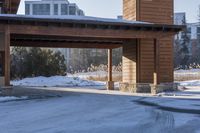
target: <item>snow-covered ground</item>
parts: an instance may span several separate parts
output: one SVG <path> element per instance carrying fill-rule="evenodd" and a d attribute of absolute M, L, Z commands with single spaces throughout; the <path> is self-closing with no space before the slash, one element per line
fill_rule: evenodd
<path fill-rule="evenodd" d="M 196 73 L 200 73 L 200 69 L 193 69 L 185 70 L 182 69 L 174 71 L 174 73 L 184 74 L 185 73 L 193 74 Z"/>
<path fill-rule="evenodd" d="M 87 80 L 90 76 L 95 77 L 102 76 L 107 74 L 107 72 L 99 71 L 97 72 L 92 72 L 82 73 L 72 74 L 74 75 L 69 74 L 66 76 L 59 76 L 45 77 L 41 77 L 27 78 L 20 80 L 10 82 L 15 86 L 20 86 L 39 87 L 76 87 L 95 86 L 105 86 L 106 83 L 104 82 L 95 81 Z M 200 80 L 190 80 L 188 81 L 182 81 L 176 82 L 180 84 L 180 88 L 184 88 L 180 91 L 176 92 L 169 92 L 157 94 L 160 96 L 171 96 L 196 98 L 200 98 Z M 196 73 L 200 72 L 200 69 L 193 69 L 191 70 L 180 70 L 174 72 L 176 73 Z M 118 83 L 116 83 L 115 86 L 118 86 Z M 119 73 L 114 73 L 117 75 L 119 75 Z M 102 89 L 102 87 L 99 87 L 99 89 Z M 93 88 L 95 87 L 90 87 Z"/>
<path fill-rule="evenodd" d="M 91 81 L 79 78 L 80 77 L 76 77 L 70 76 L 71 77 L 65 76 L 60 76 L 44 77 L 40 76 L 40 77 L 27 78 L 20 80 L 11 81 L 11 84 L 15 86 L 28 86 L 45 87 L 57 87 L 55 86 L 63 87 L 80 86 L 101 86 L 106 84 L 103 82 L 95 81 Z"/>
<path fill-rule="evenodd" d="M 10 101 L 23 100 L 28 99 L 28 97 L 26 96 L 21 97 L 9 96 L 3 96 L 5 97 L 0 97 L 0 102 L 6 102 Z"/>
<path fill-rule="evenodd" d="M 153 97 L 135 96 L 131 94 L 115 91 L 97 90 L 93 93 L 95 91 L 88 89 L 87 91 L 81 92 L 81 90 L 71 93 L 72 89 L 71 90 L 64 88 L 53 88 L 49 87 L 44 89 L 49 89 L 57 91 L 59 89 L 66 93 L 67 96 L 44 99 L 21 100 L 0 102 L 0 132 L 3 133 L 200 133 L 200 125 L 199 127 L 200 119 L 200 100 L 196 99 L 197 100 L 176 99 Z"/>
<path fill-rule="evenodd" d="M 89 79 L 91 77 L 95 78 L 99 78 L 99 79 L 107 76 L 108 74 L 108 72 L 104 71 L 96 71 L 92 72 L 87 72 L 72 74 L 68 74 L 69 77 L 78 77 L 82 79 Z M 122 72 L 118 72 L 116 71 L 114 72 L 113 73 L 113 77 L 118 76 L 122 76 Z"/>

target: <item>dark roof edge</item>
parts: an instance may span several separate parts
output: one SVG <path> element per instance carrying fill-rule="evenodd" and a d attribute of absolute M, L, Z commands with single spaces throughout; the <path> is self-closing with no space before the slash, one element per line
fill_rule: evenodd
<path fill-rule="evenodd" d="M 62 19 L 54 18 L 56 19 L 51 18 L 47 18 L 27 17 L 19 16 L 21 17 L 15 16 L 11 16 L 7 15 L 9 16 L 0 16 L 0 24 L 3 20 L 5 22 L 6 20 L 9 24 L 10 21 L 15 22 L 38 22 L 38 26 L 40 22 L 49 23 L 61 23 L 74 24 L 97 25 L 114 26 L 124 26 L 137 27 L 145 29 L 146 28 L 158 29 L 158 31 L 160 31 L 166 29 L 168 29 L 165 31 L 170 31 L 172 30 L 176 32 L 178 32 L 184 30 L 186 27 L 186 25 L 178 25 L 160 24 L 156 24 L 143 22 L 139 23 L 138 22 L 137 20 L 136 23 L 129 23 L 129 21 L 125 21 L 119 22 L 121 21 L 106 22 L 108 21 L 89 20 L 83 19 L 85 20 L 71 19 Z"/>

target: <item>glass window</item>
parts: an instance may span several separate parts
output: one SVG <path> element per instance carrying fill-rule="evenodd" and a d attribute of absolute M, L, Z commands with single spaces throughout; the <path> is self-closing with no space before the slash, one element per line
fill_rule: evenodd
<path fill-rule="evenodd" d="M 33 15 L 50 15 L 50 4 L 33 4 Z"/>
<path fill-rule="evenodd" d="M 58 15 L 58 4 L 54 4 L 54 15 Z"/>
<path fill-rule="evenodd" d="M 76 15 L 76 7 L 74 6 L 69 6 L 69 15 Z"/>
<path fill-rule="evenodd" d="M 25 4 L 25 15 L 30 15 L 30 4 Z"/>
<path fill-rule="evenodd" d="M 3 5 L 0 1 L 0 15 L 2 13 L 2 9 Z"/>
<path fill-rule="evenodd" d="M 61 15 L 68 15 L 68 5 L 66 4 L 61 4 Z"/>
<path fill-rule="evenodd" d="M 191 27 L 190 27 L 188 28 L 187 29 L 187 33 L 191 33 Z"/>
<path fill-rule="evenodd" d="M 200 33 L 200 27 L 197 27 L 197 33 Z"/>
<path fill-rule="evenodd" d="M 80 16 L 84 16 L 84 12 L 82 10 L 78 10 L 78 15 Z"/>

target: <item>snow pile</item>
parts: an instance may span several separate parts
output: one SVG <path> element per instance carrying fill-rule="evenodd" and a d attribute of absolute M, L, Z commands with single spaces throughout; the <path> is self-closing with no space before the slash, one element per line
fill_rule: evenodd
<path fill-rule="evenodd" d="M 190 81 L 185 81 L 177 82 L 179 85 L 179 87 L 178 87 L 180 91 L 170 92 L 165 92 L 157 94 L 159 96 L 170 97 L 174 97 L 178 98 L 176 97 L 189 98 L 200 99 L 200 80 L 188 80 Z"/>
<path fill-rule="evenodd" d="M 25 96 L 23 97 L 18 97 L 10 96 L 6 96 L 4 97 L 0 97 L 0 102 L 12 101 L 19 100 L 23 100 L 29 98 Z"/>
<path fill-rule="evenodd" d="M 108 72 L 104 71 L 96 71 L 92 72 L 88 72 L 78 73 L 72 74 L 68 74 L 68 77 L 78 77 L 82 79 L 89 79 L 90 77 L 99 78 L 103 78 L 107 76 L 108 74 Z M 113 77 L 117 76 L 121 76 L 122 74 L 122 72 L 113 72 Z"/>
<path fill-rule="evenodd" d="M 183 81 L 179 82 L 181 86 L 196 86 L 200 86 L 200 80 L 190 80 L 188 81 Z M 200 88 L 200 87 L 199 87 L 199 88 Z"/>
<path fill-rule="evenodd" d="M 68 77 L 77 77 L 83 79 L 87 79 L 92 76 L 92 77 L 96 77 L 101 76 L 102 77 L 107 75 L 107 72 L 103 71 L 96 71 L 94 72 L 88 72 L 78 73 L 72 74 L 68 74 Z"/>
<path fill-rule="evenodd" d="M 42 87 L 64 87 L 81 86 L 101 86 L 106 84 L 103 82 L 94 81 L 84 80 L 78 77 L 71 77 L 63 76 L 59 76 L 45 77 L 41 76 L 39 77 L 27 78 L 20 80 L 15 81 L 11 81 L 11 84 L 15 86 L 30 86 L 35 87 L 33 86 Z"/>
<path fill-rule="evenodd" d="M 174 71 L 175 74 L 193 74 L 200 73 L 200 69 L 195 69 L 185 70 L 182 69 Z"/>

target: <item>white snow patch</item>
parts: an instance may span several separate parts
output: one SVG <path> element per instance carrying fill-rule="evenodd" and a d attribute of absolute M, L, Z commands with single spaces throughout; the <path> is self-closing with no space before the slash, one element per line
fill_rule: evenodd
<path fill-rule="evenodd" d="M 4 97 L 0 97 L 0 102 L 10 101 L 19 100 L 27 99 L 28 97 L 27 96 L 19 97 L 10 96 L 6 96 Z"/>
<path fill-rule="evenodd" d="M 176 73 L 179 74 L 189 74 L 200 73 L 200 69 L 193 69 L 185 70 L 182 69 L 174 71 L 175 75 Z"/>
<path fill-rule="evenodd" d="M 67 74 L 69 78 L 70 77 L 78 77 L 82 79 L 87 79 L 91 77 L 96 78 L 103 78 L 107 76 L 108 74 L 108 72 L 104 71 L 96 71 L 92 72 L 84 72 L 72 74 Z M 118 76 L 122 76 L 122 72 L 115 72 L 117 71 L 113 72 L 113 77 Z"/>
<path fill-rule="evenodd" d="M 190 80 L 186 81 L 177 82 L 180 83 L 181 86 L 199 86 L 200 89 L 200 80 Z"/>
<path fill-rule="evenodd" d="M 187 81 L 183 81 L 177 82 L 175 83 L 179 83 L 179 91 L 169 92 L 165 92 L 157 94 L 159 96 L 167 97 L 182 98 L 200 99 L 200 80 L 191 80 Z"/>
<path fill-rule="evenodd" d="M 57 76 L 47 77 L 39 76 L 41 77 L 26 78 L 21 80 L 11 81 L 11 84 L 15 86 L 28 86 L 45 87 L 65 87 L 82 86 L 101 86 L 105 85 L 105 82 L 93 81 L 81 79 L 78 77 L 73 77 L 61 76 Z"/>

